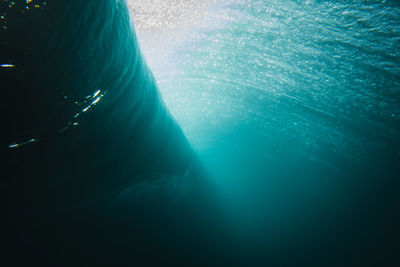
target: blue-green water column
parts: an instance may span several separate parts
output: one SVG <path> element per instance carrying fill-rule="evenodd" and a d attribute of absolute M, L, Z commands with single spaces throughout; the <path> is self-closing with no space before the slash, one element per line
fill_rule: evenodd
<path fill-rule="evenodd" d="M 158 80 L 166 103 L 205 164 L 213 178 L 224 192 L 238 232 L 243 238 L 243 249 L 253 256 L 265 259 L 271 266 L 384 265 L 391 266 L 396 257 L 399 218 L 400 130 L 400 9 L 399 1 L 359 1 L 228 0 L 215 2 L 196 22 L 169 33 L 171 42 L 159 47 L 144 37 L 144 43 L 150 43 L 146 56 Z M 151 53 L 154 46 L 166 55 L 161 61 Z"/>

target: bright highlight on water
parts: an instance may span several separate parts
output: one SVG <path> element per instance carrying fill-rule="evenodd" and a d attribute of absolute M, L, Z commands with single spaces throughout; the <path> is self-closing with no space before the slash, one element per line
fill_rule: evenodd
<path fill-rule="evenodd" d="M 16 67 L 12 64 L 1 64 L 0 67 L 5 68 L 13 68 Z"/>

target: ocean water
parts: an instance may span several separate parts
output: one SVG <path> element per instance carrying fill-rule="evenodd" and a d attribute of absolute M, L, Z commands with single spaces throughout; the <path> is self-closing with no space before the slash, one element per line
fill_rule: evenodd
<path fill-rule="evenodd" d="M 0 205 L 0 266 L 127 266 L 204 265 L 206 261 L 216 263 L 222 250 L 228 247 L 219 245 L 224 236 L 220 218 L 217 197 L 198 157 L 161 99 L 156 82 L 141 53 L 125 1 L 76 0 L 72 1 L 18 1 L 0 1 L 0 107 L 4 117 L 1 134 Z M 213 255 L 212 259 L 202 255 Z"/>
<path fill-rule="evenodd" d="M 11 1 L 0 1 L 0 53 L 1 109 L 4 115 L 1 145 L 2 164 L 0 185 L 1 231 L 1 266 L 24 266 L 32 264 L 43 266 L 378 266 L 397 266 L 400 189 L 400 7 L 397 1 L 299 1 L 215 0 L 193 1 L 129 0 Z"/>
<path fill-rule="evenodd" d="M 183 130 L 225 198 L 226 209 L 230 212 L 230 219 L 241 242 L 243 251 L 254 262 L 281 265 L 310 266 L 373 264 L 391 266 L 398 236 L 400 157 L 400 4 L 396 1 L 285 1 L 230 0 L 224 1 L 202 1 L 202 8 L 196 7 L 197 12 L 193 12 L 191 1 L 172 1 L 164 8 L 171 11 L 153 11 L 163 6 L 148 7 L 145 12 L 133 5 L 131 11 L 143 52 L 155 76 L 166 105 Z M 175 27 L 164 27 L 162 21 L 171 21 L 159 15 L 179 14 Z M 140 7 L 140 1 L 130 1 Z"/>

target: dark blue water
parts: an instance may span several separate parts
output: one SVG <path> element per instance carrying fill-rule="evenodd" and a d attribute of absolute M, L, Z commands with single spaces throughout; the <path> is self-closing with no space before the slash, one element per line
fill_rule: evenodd
<path fill-rule="evenodd" d="M 0 56 L 1 108 L 4 118 L 1 139 L 2 168 L 1 172 L 2 248 L 5 266 L 35 264 L 57 266 L 65 265 L 214 266 L 395 266 L 398 247 L 400 142 L 400 5 L 395 1 L 206 1 L 200 4 L 189 1 L 173 1 L 169 4 L 129 2 L 133 19 L 138 18 L 137 30 L 144 57 L 131 27 L 125 1 L 78 1 L 60 2 L 7 0 L 0 3 Z"/>

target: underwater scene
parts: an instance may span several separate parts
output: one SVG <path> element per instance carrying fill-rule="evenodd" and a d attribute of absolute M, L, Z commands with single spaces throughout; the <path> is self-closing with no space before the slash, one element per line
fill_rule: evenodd
<path fill-rule="evenodd" d="M 0 68 L 2 125 L 1 141 L 0 220 L 0 266 L 356 266 L 399 266 L 400 211 L 400 2 L 394 0 L 336 1 L 302 0 L 76 0 L 66 1 L 2 0 L 0 4 Z"/>
<path fill-rule="evenodd" d="M 400 6 L 398 1 L 283 1 L 230 0 L 224 1 L 204 1 L 203 9 L 198 8 L 196 13 L 182 5 L 177 8 L 185 18 L 185 13 L 192 14 L 191 19 L 169 27 L 141 17 L 135 19 L 135 12 L 153 15 L 161 21 L 166 21 L 152 8 L 139 8 L 139 1 L 132 1 L 132 14 L 145 57 L 154 73 L 167 106 L 182 128 L 224 196 L 235 228 L 249 254 L 273 266 L 304 266 L 310 266 L 313 262 L 320 266 L 394 266 L 392 256 L 398 239 L 400 142 Z"/>

